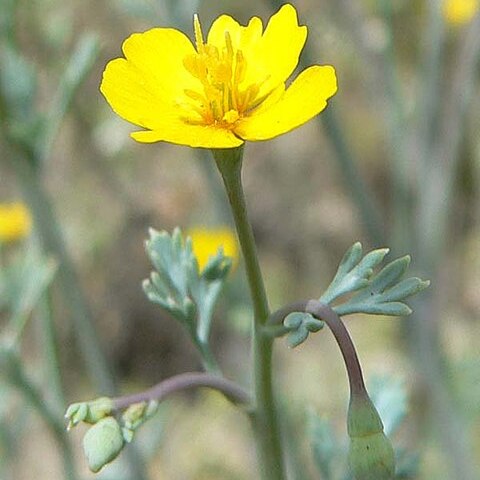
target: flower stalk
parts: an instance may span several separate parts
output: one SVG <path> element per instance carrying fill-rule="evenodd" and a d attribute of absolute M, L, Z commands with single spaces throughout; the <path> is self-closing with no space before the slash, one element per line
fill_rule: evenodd
<path fill-rule="evenodd" d="M 289 314 L 296 312 L 305 312 L 326 323 L 332 332 L 342 353 L 347 371 L 350 388 L 350 399 L 347 425 L 350 439 L 349 462 L 355 480 L 393 480 L 395 470 L 395 460 L 393 448 L 389 440 L 385 435 L 382 421 L 366 389 L 361 368 L 353 342 L 345 326 L 340 317 L 328 304 L 315 300 L 310 300 L 290 304 L 272 314 L 268 320 L 268 324 L 270 328 L 282 323 Z"/>
<path fill-rule="evenodd" d="M 346 366 L 350 387 L 351 395 L 363 396 L 366 389 L 361 368 L 355 348 L 349 333 L 341 319 L 338 315 L 329 305 L 316 300 L 306 300 L 292 303 L 285 306 L 271 314 L 268 319 L 266 328 L 264 330 L 264 335 L 269 336 L 270 329 L 283 325 L 284 319 L 290 314 L 296 312 L 302 312 L 309 313 L 316 318 L 325 322 L 332 332 L 340 348 Z"/>
<path fill-rule="evenodd" d="M 273 339 L 263 334 L 263 328 L 269 316 L 269 308 L 262 275 L 258 259 L 252 228 L 248 218 L 247 209 L 241 179 L 241 170 L 243 154 L 243 147 L 232 149 L 218 149 L 212 150 L 216 163 L 222 177 L 232 211 L 241 249 L 243 254 L 254 313 L 253 344 L 254 368 L 255 410 L 253 417 L 253 423 L 259 448 L 261 478 L 265 480 L 272 479 L 281 480 L 285 479 L 281 434 L 273 392 L 272 377 L 272 357 Z"/>
<path fill-rule="evenodd" d="M 309 300 L 305 306 L 305 312 L 312 314 L 315 317 L 322 320 L 328 325 L 338 344 L 342 354 L 347 370 L 351 396 L 354 397 L 362 397 L 366 395 L 366 391 L 361 368 L 356 351 L 355 347 L 349 334 L 344 324 L 341 319 L 333 309 L 328 305 L 315 300 Z"/>

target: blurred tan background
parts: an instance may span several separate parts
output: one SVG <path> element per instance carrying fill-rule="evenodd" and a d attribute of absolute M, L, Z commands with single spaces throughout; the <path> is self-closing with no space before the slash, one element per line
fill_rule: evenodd
<path fill-rule="evenodd" d="M 45 109 L 57 87 L 61 69 L 78 37 L 86 31 L 99 35 L 100 57 L 77 93 L 62 125 L 42 174 L 94 315 L 100 339 L 124 392 L 145 388 L 173 374 L 200 368 L 199 359 L 181 327 L 145 298 L 140 285 L 152 269 L 143 249 L 148 227 L 167 230 L 230 224 L 220 181 L 208 153 L 168 144 L 138 145 L 128 135 L 135 128 L 113 114 L 98 89 L 105 62 L 121 55 L 121 43 L 129 34 L 156 26 L 172 26 L 192 35 L 192 14 L 198 11 L 205 29 L 216 16 L 227 12 L 243 23 L 256 14 L 266 21 L 273 11 L 269 2 L 133 0 L 78 1 L 35 0 L 18 2 L 15 34 L 23 53 L 39 71 L 38 109 Z M 348 142 L 360 174 L 379 209 L 383 239 L 394 248 L 394 256 L 413 253 L 412 271 L 425 277 L 434 274 L 430 295 L 440 300 L 432 324 L 442 350 L 445 378 L 463 422 L 478 474 L 480 394 L 480 269 L 479 188 L 480 173 L 478 77 L 462 127 L 458 159 L 453 175 L 454 194 L 449 208 L 445 255 L 424 266 L 415 243 L 402 242 L 395 235 L 395 213 L 391 174 L 397 159 L 389 141 L 388 98 L 378 78 L 378 68 L 361 56 L 349 2 L 301 0 L 294 2 L 301 22 L 309 27 L 308 44 L 313 61 L 336 66 L 340 90 L 332 100 L 344 139 Z M 269 142 L 246 145 L 244 168 L 245 188 L 272 309 L 298 299 L 319 297 L 333 275 L 344 251 L 359 239 L 367 249 L 383 246 L 372 238 L 336 157 L 336 149 L 321 123 L 313 121 L 294 131 Z M 255 479 L 255 453 L 247 421 L 218 395 L 202 393 L 168 401 L 155 428 L 161 438 L 150 465 L 151 480 Z M 428 413 L 425 389 L 419 376 L 406 319 L 355 316 L 347 320 L 367 377 L 386 374 L 403 380 L 409 397 L 410 412 L 395 442 L 404 444 L 421 454 L 419 479 L 451 479 L 437 428 Z M 329 332 L 324 331 L 296 350 L 290 350 L 279 340 L 275 356 L 278 395 L 294 414 L 307 468 L 316 479 L 302 427 L 306 410 L 311 409 L 332 419 L 340 436 L 345 436 L 347 382 L 340 356 Z M 231 276 L 214 325 L 214 348 L 228 376 L 248 383 L 248 298 L 241 265 Z M 428 25 L 428 1 L 392 1 L 394 46 L 406 114 L 415 110 L 420 38 Z M 19 480 L 62 479 L 56 447 L 40 420 L 34 413 L 27 415 L 28 429 L 19 442 L 12 477 Z M 68 402 L 98 396 L 86 378 L 69 324 L 56 315 Z M 377 1 L 360 2 L 365 21 L 358 26 L 371 59 L 380 58 L 389 40 L 389 30 Z M 468 26 L 445 23 L 442 80 L 447 86 L 455 69 L 456 51 Z M 0 159 L 0 201 L 6 202 L 22 198 L 15 174 L 8 162 Z M 39 354 L 34 326 L 24 340 L 24 361 L 34 369 Z M 94 477 L 86 469 L 79 447 L 77 459 L 85 479 Z M 116 478 L 116 465 L 106 468 L 102 478 Z M 82 434 L 81 429 L 70 434 L 79 446 Z M 148 443 L 150 437 L 141 433 L 138 442 Z"/>

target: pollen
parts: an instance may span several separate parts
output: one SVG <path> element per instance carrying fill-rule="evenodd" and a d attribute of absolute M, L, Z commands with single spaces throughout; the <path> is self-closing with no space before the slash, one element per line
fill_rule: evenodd
<path fill-rule="evenodd" d="M 225 31 L 225 41 L 223 46 L 210 45 L 204 41 L 201 25 L 197 15 L 194 15 L 194 26 L 196 53 L 186 56 L 183 61 L 184 66 L 190 74 L 198 80 L 198 90 L 184 90 L 190 111 L 199 114 L 205 125 L 217 125 L 227 128 L 232 128 L 239 119 L 258 104 L 257 94 L 260 90 L 260 83 L 245 85 L 245 79 L 248 66 L 242 50 L 235 48 L 230 32 Z M 198 116 L 189 118 L 190 123 L 198 124 Z"/>
<path fill-rule="evenodd" d="M 222 119 L 225 122 L 229 124 L 233 124 L 234 123 L 240 118 L 239 113 L 235 110 L 231 110 L 227 112 L 226 112 Z"/>

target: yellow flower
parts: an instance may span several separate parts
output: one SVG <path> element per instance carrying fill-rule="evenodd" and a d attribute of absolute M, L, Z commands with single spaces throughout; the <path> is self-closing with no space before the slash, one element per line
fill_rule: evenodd
<path fill-rule="evenodd" d="M 298 25 L 296 9 L 287 3 L 270 19 L 264 31 L 261 19 L 253 16 L 247 26 L 242 26 L 230 16 L 222 15 L 214 21 L 205 40 L 198 17 L 194 16 L 195 45 L 180 31 L 169 28 L 157 28 L 131 35 L 123 44 L 124 58 L 118 58 L 108 62 L 100 89 L 115 112 L 125 119 L 146 129 L 132 133 L 132 137 L 139 142 L 149 143 L 163 141 L 194 147 L 215 148 L 231 148 L 240 146 L 245 140 L 253 141 L 266 140 L 287 132 L 305 123 L 325 108 L 328 100 L 338 90 L 334 67 L 314 65 L 306 69 L 286 88 L 285 83 L 297 66 L 300 53 L 306 40 L 307 27 Z"/>
<path fill-rule="evenodd" d="M 187 234 L 192 239 L 192 244 L 193 252 L 198 262 L 200 271 L 202 271 L 207 264 L 209 259 L 217 254 L 219 248 L 222 248 L 224 255 L 231 258 L 234 266 L 238 263 L 239 257 L 238 245 L 235 234 L 231 229 L 227 228 L 208 229 L 203 227 L 199 227 L 190 230 Z"/>
<path fill-rule="evenodd" d="M 452 24 L 464 24 L 470 21 L 475 15 L 479 9 L 480 5 L 479 0 L 444 0 L 444 16 L 447 21 Z"/>
<path fill-rule="evenodd" d="M 24 204 L 17 202 L 13 203 L 7 204 L 6 203 L 0 204 L 0 242 L 12 242 L 25 237 L 29 234 L 31 227 L 31 218 L 30 213 Z"/>

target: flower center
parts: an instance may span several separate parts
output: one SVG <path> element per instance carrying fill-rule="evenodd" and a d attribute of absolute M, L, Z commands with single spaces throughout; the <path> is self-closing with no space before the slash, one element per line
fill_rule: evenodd
<path fill-rule="evenodd" d="M 225 128 L 232 128 L 237 120 L 243 115 L 257 106 L 263 99 L 257 99 L 261 83 L 255 83 L 247 86 L 243 85 L 245 78 L 247 63 L 241 50 L 233 48 L 230 32 L 225 31 L 225 46 L 221 49 L 213 45 L 205 44 L 198 16 L 194 15 L 194 29 L 197 53 L 186 56 L 183 62 L 187 71 L 201 82 L 202 88 L 198 90 L 188 90 L 183 91 L 189 100 L 187 107 L 189 112 L 187 120 L 189 123 L 214 125 L 218 125 Z"/>

